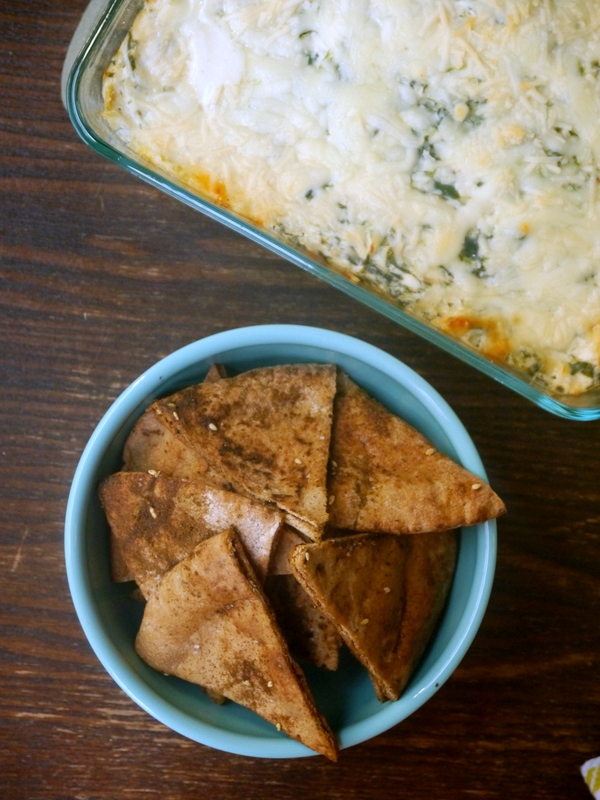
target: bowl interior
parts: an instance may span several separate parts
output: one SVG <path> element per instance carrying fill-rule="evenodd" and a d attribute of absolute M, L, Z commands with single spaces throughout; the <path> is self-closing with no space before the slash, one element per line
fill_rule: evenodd
<path fill-rule="evenodd" d="M 193 740 L 236 754 L 270 757 L 295 757 L 314 754 L 254 714 L 234 703 L 216 706 L 195 685 L 157 673 L 136 655 L 133 642 L 142 616 L 142 606 L 130 597 L 132 584 L 114 584 L 110 578 L 108 526 L 97 497 L 97 485 L 103 477 L 120 469 L 123 444 L 136 419 L 153 399 L 202 380 L 211 363 L 224 363 L 234 372 L 277 363 L 308 362 L 336 363 L 373 396 L 417 428 L 440 449 L 485 479 L 482 463 L 466 431 L 442 398 L 414 372 L 384 352 L 349 337 L 318 329 L 295 326 L 261 326 L 218 334 L 183 348 L 149 369 L 114 402 L 96 429 L 83 454 L 73 481 L 67 512 L 65 540 L 67 573 L 75 607 L 87 638 L 105 668 L 134 701 L 160 721 Z M 396 702 L 378 703 L 367 673 L 346 653 L 336 673 L 303 665 L 318 704 L 345 747 L 361 742 L 391 727 L 421 706 L 449 676 L 467 649 L 481 621 L 489 595 L 495 563 L 495 524 L 490 522 L 461 531 L 457 570 L 446 609 L 429 647 L 403 696 Z"/>

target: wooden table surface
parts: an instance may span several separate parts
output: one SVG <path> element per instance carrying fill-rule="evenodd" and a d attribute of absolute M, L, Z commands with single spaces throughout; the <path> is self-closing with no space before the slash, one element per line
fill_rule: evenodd
<path fill-rule="evenodd" d="M 292 265 L 137 180 L 92 152 L 78 139 L 61 104 L 59 84 L 65 50 L 85 4 L 79 0 L 5 0 L 0 6 L 0 392 L 0 561 L 2 572 L 0 608 L 0 797 L 5 798 L 65 798 L 114 800 L 120 798 L 341 798 L 345 800 L 489 798 L 540 800 L 589 797 L 579 772 L 581 763 L 600 754 L 600 487 L 599 482 L 600 422 L 580 423 L 555 417 Z M 63 555 L 63 522 L 70 483 L 82 450 L 103 412 L 136 376 L 163 356 L 189 342 L 232 327 L 285 322 L 319 326 L 357 336 L 405 362 L 433 385 L 457 412 L 479 449 L 491 482 L 507 503 L 509 513 L 499 521 L 497 572 L 486 617 L 465 659 L 437 694 L 407 720 L 373 740 L 343 751 L 337 766 L 320 757 L 294 760 L 256 760 L 215 751 L 169 731 L 133 703 L 104 671 L 84 637 L 68 592 Z"/>

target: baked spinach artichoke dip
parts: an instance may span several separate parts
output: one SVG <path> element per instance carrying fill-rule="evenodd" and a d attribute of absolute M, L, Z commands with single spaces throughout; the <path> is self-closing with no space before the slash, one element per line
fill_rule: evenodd
<path fill-rule="evenodd" d="M 600 384 L 600 4 L 594 0 L 147 0 L 104 75 L 104 116 L 118 138 L 145 161 L 198 194 L 250 220 L 262 230 L 301 250 L 495 361 L 518 369 L 551 392 L 578 395 Z"/>

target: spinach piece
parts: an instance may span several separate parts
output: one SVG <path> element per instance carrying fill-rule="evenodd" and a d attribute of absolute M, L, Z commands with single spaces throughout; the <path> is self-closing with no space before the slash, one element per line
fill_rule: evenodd
<path fill-rule="evenodd" d="M 462 249 L 459 255 L 460 260 L 468 262 L 472 262 L 481 261 L 481 257 L 479 253 L 479 240 L 476 232 L 470 231 L 466 236 L 464 240 Z"/>
<path fill-rule="evenodd" d="M 459 255 L 459 259 L 464 262 L 473 264 L 472 274 L 479 278 L 489 277 L 484 264 L 484 259 L 479 250 L 479 240 L 477 231 L 470 230 L 467 234 L 464 240 L 462 249 Z"/>
<path fill-rule="evenodd" d="M 443 183 L 434 179 L 434 187 L 435 191 L 441 195 L 446 198 L 453 199 L 460 199 L 460 195 L 454 186 L 455 185 Z"/>
<path fill-rule="evenodd" d="M 570 370 L 572 375 L 578 374 L 582 374 L 592 379 L 594 378 L 595 370 L 593 364 L 587 362 L 581 361 L 577 361 L 570 364 Z"/>

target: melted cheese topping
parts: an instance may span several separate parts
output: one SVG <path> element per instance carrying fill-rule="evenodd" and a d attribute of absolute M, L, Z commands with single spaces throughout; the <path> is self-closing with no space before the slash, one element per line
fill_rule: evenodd
<path fill-rule="evenodd" d="M 496 360 L 510 364 L 557 392 L 576 394 L 600 383 L 600 4 L 594 0 L 147 0 L 104 79 L 105 116 L 120 138 L 138 154 L 184 184 L 260 224 L 265 230 L 302 249 Z"/>

